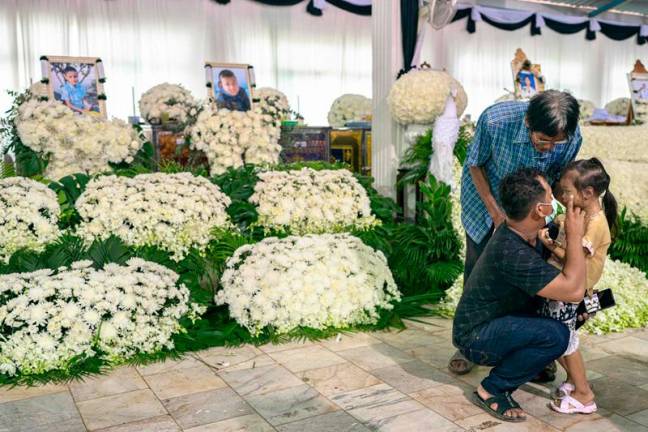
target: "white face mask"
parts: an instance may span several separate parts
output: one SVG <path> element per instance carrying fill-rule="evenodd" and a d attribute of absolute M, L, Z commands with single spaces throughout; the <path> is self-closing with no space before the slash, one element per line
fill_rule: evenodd
<path fill-rule="evenodd" d="M 562 206 L 556 199 L 552 197 L 552 202 L 551 200 L 552 208 L 552 213 L 549 215 L 545 216 L 545 220 L 546 224 L 550 223 L 555 219 L 558 214 L 560 214 L 559 210 Z"/>

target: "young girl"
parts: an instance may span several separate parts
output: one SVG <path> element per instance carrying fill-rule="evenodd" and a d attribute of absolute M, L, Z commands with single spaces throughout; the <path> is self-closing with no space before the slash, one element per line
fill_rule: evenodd
<path fill-rule="evenodd" d="M 570 196 L 574 196 L 574 205 L 585 211 L 587 220 L 586 230 L 583 240 L 583 250 L 586 256 L 586 281 L 587 295 L 592 296 L 594 286 L 601 277 L 608 248 L 611 242 L 610 229 L 616 224 L 617 210 L 617 202 L 609 190 L 610 178 L 602 164 L 597 158 L 572 162 L 565 167 L 560 179 L 560 192 L 559 201 L 565 204 Z M 575 328 L 577 317 L 576 311 L 578 304 L 566 303 L 550 300 L 544 300 L 540 311 L 541 315 L 560 320 L 568 326 L 571 332 L 569 346 L 559 362 L 567 371 L 567 379 L 556 392 L 556 400 L 551 403 L 552 409 L 562 413 L 578 413 L 589 414 L 597 410 L 593 392 L 587 380 L 583 357 L 578 350 L 579 341 Z M 548 236 L 548 229 L 542 229 L 539 236 L 544 245 L 553 253 L 548 262 L 562 269 L 565 255 L 565 237 L 562 223 L 558 236 L 554 241 Z"/>

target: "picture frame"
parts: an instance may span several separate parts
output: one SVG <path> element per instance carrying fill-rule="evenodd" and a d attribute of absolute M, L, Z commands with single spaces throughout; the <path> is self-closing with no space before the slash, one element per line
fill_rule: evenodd
<path fill-rule="evenodd" d="M 253 108 L 254 97 L 254 90 L 256 86 L 253 66 L 248 64 L 227 63 L 217 62 L 205 62 L 205 74 L 208 97 L 218 108 L 222 108 L 239 111 L 247 111 Z"/>
<path fill-rule="evenodd" d="M 97 57 L 48 56 L 40 57 L 42 77 L 41 82 L 47 85 L 49 99 L 59 101 L 77 113 L 95 115 L 105 118 L 107 117 L 106 102 L 106 97 L 103 85 L 106 81 L 102 59 Z"/>
<path fill-rule="evenodd" d="M 514 94 L 516 99 L 529 99 L 536 94 L 545 91 L 545 80 L 541 70 L 541 65 L 532 63 L 522 49 L 518 48 L 511 63 L 511 67 L 514 89 Z"/>
<path fill-rule="evenodd" d="M 632 71 L 627 74 L 628 83 L 630 94 L 632 114 L 633 117 L 637 122 L 644 123 L 648 122 L 648 71 L 641 61 L 637 60 Z"/>

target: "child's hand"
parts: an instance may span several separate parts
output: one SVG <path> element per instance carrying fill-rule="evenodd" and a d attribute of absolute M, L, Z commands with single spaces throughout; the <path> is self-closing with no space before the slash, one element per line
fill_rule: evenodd
<path fill-rule="evenodd" d="M 538 237 L 545 247 L 549 249 L 549 250 L 553 250 L 555 246 L 554 242 L 549 235 L 549 230 L 548 228 L 544 228 L 538 231 Z"/>

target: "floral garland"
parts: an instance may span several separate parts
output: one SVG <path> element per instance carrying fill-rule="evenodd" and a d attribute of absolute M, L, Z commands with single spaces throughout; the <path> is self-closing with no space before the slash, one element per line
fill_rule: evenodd
<path fill-rule="evenodd" d="M 212 238 L 212 232 L 214 228 L 230 229 L 231 225 L 226 209 L 232 201 L 218 187 L 203 177 L 196 177 L 189 173 L 168 174 L 157 173 L 139 175 L 133 178 L 110 176 L 99 177 L 89 182 L 85 191 L 77 200 L 76 207 L 82 219 L 76 233 L 88 243 L 114 235 L 120 238 L 127 244 L 133 246 L 155 245 L 172 253 L 173 260 L 181 260 L 192 247 L 202 251 Z"/>
<path fill-rule="evenodd" d="M 110 170 L 110 163 L 132 162 L 133 158 L 142 145 L 135 130 L 125 122 L 115 119 L 108 121 L 92 116 L 76 115 L 64 105 L 55 101 L 42 101 L 31 99 L 21 105 L 15 122 L 19 136 L 23 144 L 41 155 L 49 161 L 45 173 L 46 177 L 57 180 L 65 176 L 80 172 L 94 174 Z"/>
<path fill-rule="evenodd" d="M 165 267 L 133 257 L 123 266 L 108 263 L 103 270 L 92 269 L 90 261 L 79 261 L 66 268 L 0 275 L 0 324 L 4 336 L 0 344 L 0 372 L 11 376 L 17 374 L 35 374 L 58 369 L 66 369 L 74 358 L 94 357 L 99 351 L 107 361 L 117 362 L 139 353 L 153 353 L 165 348 L 173 348 L 172 335 L 183 330 L 178 320 L 186 315 L 193 319 L 205 309 L 189 302 L 189 290 L 183 285 L 176 286 L 178 275 Z"/>
<path fill-rule="evenodd" d="M 228 261 L 221 280 L 222 290 L 216 294 L 216 303 L 228 305 L 230 314 L 241 325 L 249 329 L 252 334 L 258 334 L 266 327 L 271 327 L 283 334 L 302 326 L 320 329 L 328 327 L 345 328 L 353 325 L 376 323 L 380 309 L 391 309 L 391 303 L 400 299 L 400 295 L 383 254 L 367 246 L 358 238 L 345 234 L 326 234 L 301 237 L 292 236 L 281 239 L 273 237 L 267 238 L 256 244 L 243 246 Z"/>
<path fill-rule="evenodd" d="M 271 229 L 299 234 L 349 231 L 353 229 L 367 229 L 380 223 L 371 213 L 370 201 L 365 190 L 349 170 L 314 170 L 310 168 L 302 168 L 301 170 L 283 171 L 266 171 L 258 174 L 259 180 L 255 185 L 254 194 L 249 198 L 250 202 L 258 206 L 258 225 Z"/>
<path fill-rule="evenodd" d="M 338 128 L 343 127 L 349 122 L 366 120 L 372 113 L 372 101 L 371 99 L 361 95 L 351 94 L 345 94 L 335 99 L 328 113 L 328 121 L 330 126 Z"/>
<path fill-rule="evenodd" d="M 280 129 L 270 114 L 263 114 L 253 111 L 242 112 L 223 109 L 215 111 L 211 108 L 207 108 L 199 115 L 195 124 L 191 129 L 191 148 L 202 151 L 206 154 L 210 164 L 210 174 L 215 175 L 223 174 L 228 168 L 237 168 L 247 164 L 277 164 L 282 147 L 278 144 Z"/>
<path fill-rule="evenodd" d="M 393 85 L 388 98 L 392 115 L 397 122 L 404 125 L 413 124 L 431 124 L 444 110 L 447 99 L 453 89 L 457 90 L 456 100 L 457 110 L 457 115 L 461 116 L 467 105 L 467 96 L 461 84 L 445 72 L 433 70 L 418 70 L 414 69 L 400 77 Z"/>
<path fill-rule="evenodd" d="M 262 115 L 270 115 L 273 119 L 276 126 L 280 128 L 282 120 L 289 117 L 291 111 L 289 103 L 286 95 L 278 90 L 268 87 L 264 87 L 254 90 L 254 96 L 260 100 L 255 103 L 253 109 L 258 113 Z"/>
<path fill-rule="evenodd" d="M 57 224 L 60 213 L 60 209 L 56 195 L 53 191 L 43 184 L 23 177 L 12 177 L 0 180 L 0 260 L 7 262 L 13 253 L 20 249 L 25 248 L 39 252 L 43 250 L 47 244 L 57 239 L 60 234 Z"/>
<path fill-rule="evenodd" d="M 141 97 L 139 103 L 140 113 L 145 120 L 151 124 L 159 124 L 166 120 L 183 124 L 190 123 L 198 115 L 200 108 L 200 103 L 192 96 L 191 92 L 180 85 L 174 84 L 164 83 L 155 86 L 145 92 Z"/>

